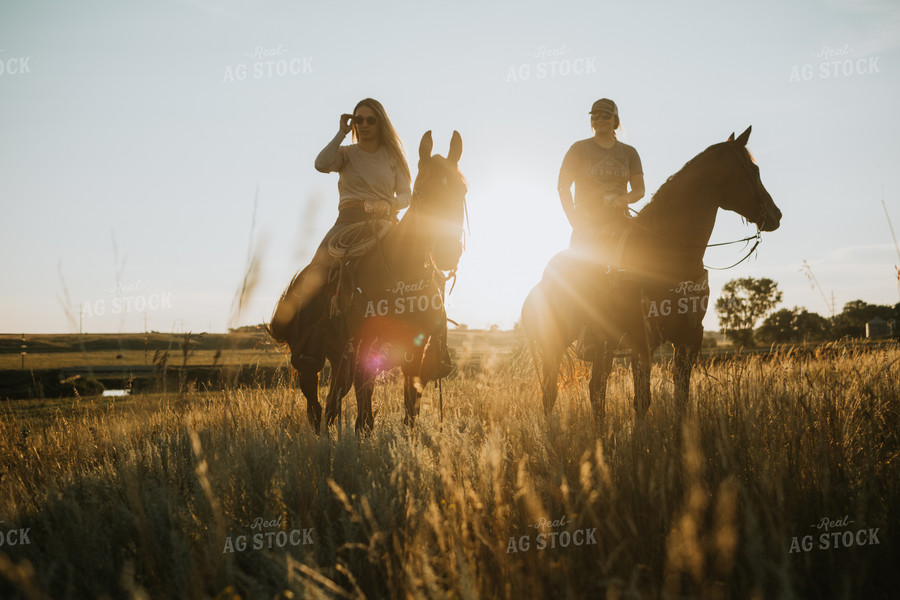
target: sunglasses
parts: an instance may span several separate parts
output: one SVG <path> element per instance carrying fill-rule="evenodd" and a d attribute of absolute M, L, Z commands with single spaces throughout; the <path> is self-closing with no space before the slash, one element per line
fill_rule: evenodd
<path fill-rule="evenodd" d="M 592 113 L 591 116 L 591 120 L 605 120 L 610 119 L 614 116 L 610 113 Z"/>
<path fill-rule="evenodd" d="M 363 124 L 367 124 L 373 126 L 379 122 L 375 116 L 362 117 L 364 116 L 354 116 L 353 119 L 354 123 L 358 126 Z"/>

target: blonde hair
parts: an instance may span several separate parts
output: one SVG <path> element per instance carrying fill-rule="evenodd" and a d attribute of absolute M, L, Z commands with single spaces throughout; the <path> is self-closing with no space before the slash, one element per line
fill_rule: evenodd
<path fill-rule="evenodd" d="M 365 106 L 374 111 L 377 117 L 379 126 L 379 142 L 387 148 L 389 153 L 395 160 L 403 171 L 407 178 L 411 180 L 411 176 L 402 143 L 385 110 L 381 103 L 374 99 L 370 98 L 365 98 L 357 103 L 353 111 L 354 116 L 361 106 Z M 354 121 L 352 124 L 352 138 L 354 142 L 358 141 L 357 127 Z"/>

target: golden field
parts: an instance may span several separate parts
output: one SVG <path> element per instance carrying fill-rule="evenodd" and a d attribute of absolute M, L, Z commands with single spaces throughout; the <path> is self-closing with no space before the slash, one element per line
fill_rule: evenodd
<path fill-rule="evenodd" d="M 344 401 L 343 428 L 317 437 L 307 424 L 305 403 L 291 387 L 138 395 L 119 401 L 78 397 L 34 407 L 34 401 L 6 401 L 0 423 L 0 550 L 0 598 L 881 598 L 897 590 L 900 531 L 900 349 L 895 345 L 869 350 L 830 345 L 815 353 L 779 352 L 695 367 L 690 411 L 680 423 L 673 411 L 670 366 L 664 362 L 653 369 L 653 403 L 647 420 L 636 424 L 630 402 L 630 372 L 619 364 L 611 376 L 608 413 L 598 422 L 589 407 L 584 368 L 576 361 L 566 367 L 559 402 L 548 420 L 543 413 L 530 361 L 518 354 L 483 358 L 478 371 L 444 380 L 442 412 L 437 389 L 429 385 L 415 429 L 402 425 L 401 385 L 389 377 L 376 389 L 376 429 L 360 439 L 352 431 L 356 411 L 352 393 Z"/>

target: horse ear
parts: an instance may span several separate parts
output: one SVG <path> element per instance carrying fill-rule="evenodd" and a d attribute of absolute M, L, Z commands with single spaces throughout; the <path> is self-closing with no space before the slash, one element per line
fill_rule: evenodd
<path fill-rule="evenodd" d="M 420 142 L 419 151 L 419 156 L 420 160 L 426 160 L 430 158 L 433 147 L 432 131 L 428 130 L 423 136 Z"/>
<path fill-rule="evenodd" d="M 729 142 L 733 142 L 735 138 L 734 136 L 735 136 L 734 132 L 732 132 L 729 137 L 727 141 Z"/>
<path fill-rule="evenodd" d="M 462 150 L 462 142 L 461 135 L 455 129 L 451 138 L 450 149 L 447 159 L 456 165 L 461 158 Z"/>
<path fill-rule="evenodd" d="M 751 132 L 752 126 L 750 126 L 738 137 L 736 141 L 742 146 L 746 146 L 748 140 Z"/>

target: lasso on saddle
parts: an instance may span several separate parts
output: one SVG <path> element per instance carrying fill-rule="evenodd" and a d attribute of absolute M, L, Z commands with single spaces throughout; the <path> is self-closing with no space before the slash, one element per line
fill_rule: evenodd
<path fill-rule="evenodd" d="M 372 218 L 365 221 L 351 224 L 342 229 L 329 240 L 328 249 L 329 253 L 334 259 L 328 277 L 329 284 L 334 282 L 334 291 L 331 299 L 329 317 L 339 316 L 350 304 L 355 287 L 355 276 L 357 260 L 366 254 L 375 247 L 389 230 L 393 220 Z"/>

